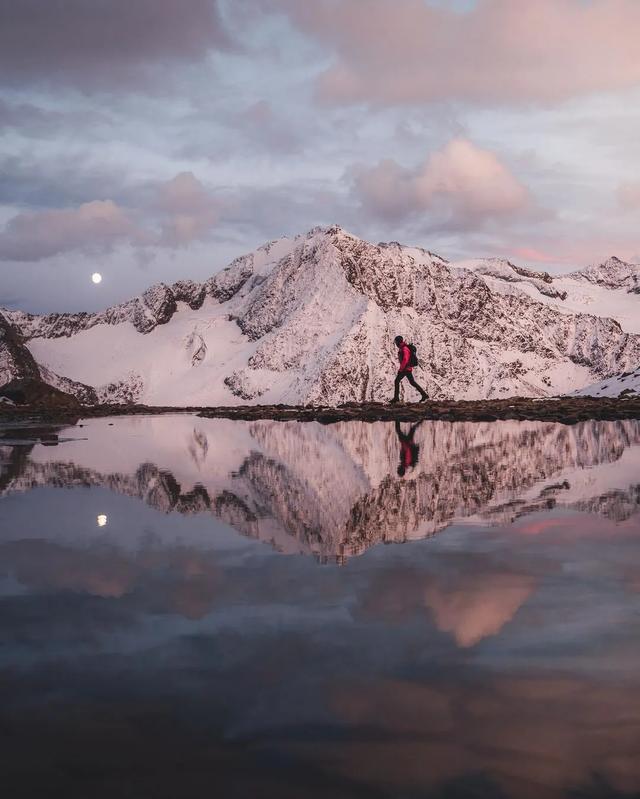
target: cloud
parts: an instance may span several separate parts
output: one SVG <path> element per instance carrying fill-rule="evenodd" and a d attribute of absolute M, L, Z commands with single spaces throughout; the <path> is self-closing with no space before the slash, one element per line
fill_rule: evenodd
<path fill-rule="evenodd" d="M 85 251 L 108 250 L 118 243 L 126 241 L 141 242 L 143 235 L 124 210 L 110 200 L 96 200 L 82 204 L 77 208 L 24 212 L 11 218 L 0 235 L 0 260 L 27 261 L 37 261 L 64 252 L 79 250 Z"/>
<path fill-rule="evenodd" d="M 468 671 L 443 668 L 437 661 L 432 671 L 413 679 L 336 680 L 331 689 L 330 706 L 335 716 L 351 729 L 366 731 L 360 736 L 301 744 L 297 739 L 291 749 L 309 765 L 329 764 L 329 774 L 354 779 L 365 794 L 369 785 L 372 793 L 382 783 L 392 796 L 489 797 L 526 796 L 636 797 L 639 771 L 631 753 L 640 728 L 640 707 L 634 678 L 608 679 L 587 669 L 561 670 L 560 666 L 527 671 L 527 652 L 517 648 L 517 656 L 507 657 L 507 666 L 491 669 L 482 664 Z M 609 723 L 611 718 L 625 718 L 625 723 Z"/>
<path fill-rule="evenodd" d="M 118 204 L 127 205 L 126 200 L 130 193 L 132 179 L 125 166 L 102 159 L 74 146 L 65 151 L 63 158 L 51 154 L 45 146 L 22 151 L 14 155 L 0 156 L 0 204 L 35 209 L 73 207 L 90 201 L 98 197 L 111 199 Z"/>
<path fill-rule="evenodd" d="M 637 53 L 637 32 L 640 28 L 640 4 L 635 0 L 538 0 L 528 3 L 515 3 L 510 0 L 480 0 L 464 14 L 447 5 L 436 7 L 421 0 L 320 0 L 307 4 L 294 0 L 271 0 L 270 6 L 286 12 L 294 25 L 334 52 L 334 63 L 320 75 L 317 87 L 319 98 L 330 104 L 371 103 L 389 105 L 457 99 L 476 102 L 504 103 L 555 102 L 577 95 L 630 87 L 640 83 L 640 60 Z"/>
<path fill-rule="evenodd" d="M 495 153 L 478 147 L 465 138 L 455 138 L 441 150 L 431 153 L 425 162 L 414 170 L 404 168 L 392 159 L 387 159 L 372 168 L 356 167 L 353 173 L 354 189 L 364 208 L 383 219 L 398 220 L 426 212 L 445 213 L 456 227 L 467 228 L 476 226 L 489 218 L 505 217 L 530 208 L 532 201 L 528 191 L 499 159 Z"/>
<path fill-rule="evenodd" d="M 138 208 L 124 208 L 110 199 L 89 201 L 70 208 L 21 212 L 10 219 L 0 233 L 0 260 L 37 261 L 63 253 L 78 251 L 86 252 L 107 251 L 117 245 L 126 243 L 138 247 L 158 247 L 177 248 L 205 238 L 217 221 L 221 204 L 191 172 L 182 172 L 170 180 L 154 184 L 145 202 L 140 195 Z"/>
<path fill-rule="evenodd" d="M 57 133 L 66 133 L 75 127 L 86 126 L 91 123 L 105 122 L 107 116 L 95 111 L 65 112 L 43 108 L 33 104 L 24 102 L 16 103 L 8 103 L 0 97 L 0 131 L 11 130 L 17 131 L 23 136 L 46 139 Z"/>
<path fill-rule="evenodd" d="M 438 629 L 452 634 L 458 646 L 465 648 L 473 646 L 486 637 L 497 635 L 507 623 L 511 621 L 519 609 L 533 593 L 535 586 L 535 579 L 529 575 L 498 573 L 471 577 L 460 587 L 440 586 L 435 580 L 425 588 L 425 603 L 432 610 L 435 623 Z"/>
<path fill-rule="evenodd" d="M 629 182 L 624 182 L 619 186 L 617 194 L 619 205 L 626 210 L 636 210 L 640 209 L 640 181 L 631 181 Z"/>
<path fill-rule="evenodd" d="M 249 140 L 265 149 L 277 152 L 289 153 L 299 149 L 301 143 L 291 120 L 280 119 L 274 112 L 272 104 L 265 100 L 260 100 L 250 106 L 236 117 L 235 122 L 237 129 L 242 131 Z"/>
<path fill-rule="evenodd" d="M 168 182 L 158 185 L 156 205 L 164 215 L 160 244 L 172 247 L 183 246 L 206 235 L 217 221 L 220 204 L 205 188 L 192 172 L 181 172 Z"/>
<path fill-rule="evenodd" d="M 354 612 L 366 618 L 383 619 L 388 622 L 398 622 L 428 609 L 437 629 L 450 635 L 459 648 L 471 648 L 486 638 L 498 635 L 533 594 L 536 589 L 536 581 L 533 575 L 508 570 L 483 561 L 481 575 L 473 570 L 475 563 L 468 569 L 453 561 L 442 560 L 437 571 L 430 575 L 414 570 L 382 572 L 361 594 Z"/>
<path fill-rule="evenodd" d="M 513 255 L 520 258 L 539 263 L 553 264 L 558 263 L 559 259 L 555 254 L 545 252 L 539 248 L 523 246 L 513 248 Z"/>
<path fill-rule="evenodd" d="M 77 549 L 44 540 L 16 540 L 0 545 L 3 562 L 22 585 L 49 594 L 59 591 L 71 591 L 109 599 L 124 600 L 129 595 L 131 605 L 140 610 L 153 613 L 178 614 L 190 619 L 198 619 L 210 612 L 221 591 L 224 580 L 211 552 L 200 552 L 183 548 L 158 550 L 141 550 L 133 556 L 113 548 L 87 547 Z"/>
<path fill-rule="evenodd" d="M 211 48 L 226 48 L 230 44 L 221 22 L 217 0 L 191 0 L 187 3 L 176 0 L 66 0 L 62 2 L 42 2 L 38 0 L 0 0 L 0 73 L 3 83 L 21 85 L 34 81 L 50 82 L 58 81 L 88 89 L 138 84 L 151 76 L 150 67 L 178 61 L 198 61 L 204 58 Z"/>

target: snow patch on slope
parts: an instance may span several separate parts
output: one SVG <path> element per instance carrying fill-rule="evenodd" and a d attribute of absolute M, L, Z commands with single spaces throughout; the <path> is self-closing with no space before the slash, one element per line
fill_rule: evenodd
<path fill-rule="evenodd" d="M 572 396 L 581 396 L 610 397 L 614 398 L 621 397 L 635 397 L 640 395 L 640 366 L 633 370 L 629 371 L 610 377 L 605 380 L 586 386 L 576 391 L 572 392 Z"/>

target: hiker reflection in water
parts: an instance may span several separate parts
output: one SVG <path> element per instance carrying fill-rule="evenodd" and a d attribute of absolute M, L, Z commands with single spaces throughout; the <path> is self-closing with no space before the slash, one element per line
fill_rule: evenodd
<path fill-rule="evenodd" d="M 400 443 L 400 453 L 399 455 L 400 461 L 397 472 L 400 477 L 404 477 L 406 473 L 407 469 L 412 469 L 417 465 L 419 456 L 419 445 L 415 443 L 414 436 L 417 429 L 424 420 L 421 420 L 411 426 L 408 432 L 404 433 L 399 421 L 395 421 L 395 428 L 396 434 Z"/>

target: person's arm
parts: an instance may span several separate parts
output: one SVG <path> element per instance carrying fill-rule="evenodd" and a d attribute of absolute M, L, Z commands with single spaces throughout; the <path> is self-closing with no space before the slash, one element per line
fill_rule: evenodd
<path fill-rule="evenodd" d="M 404 346 L 402 349 L 402 359 L 401 359 L 399 371 L 405 371 L 409 364 L 411 354 L 410 350 L 408 346 Z"/>

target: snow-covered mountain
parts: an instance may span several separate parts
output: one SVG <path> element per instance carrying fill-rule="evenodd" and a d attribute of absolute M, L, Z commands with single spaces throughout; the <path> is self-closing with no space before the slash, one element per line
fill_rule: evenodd
<path fill-rule="evenodd" d="M 417 345 L 422 365 L 417 375 L 433 398 L 488 398 L 514 395 L 541 396 L 563 393 L 640 365 L 639 267 L 616 260 L 559 278 L 494 259 L 453 264 L 430 252 L 393 243 L 369 244 L 337 227 L 318 228 L 294 239 L 280 239 L 234 261 L 229 267 L 201 284 L 188 281 L 154 286 L 143 295 L 100 313 L 34 315 L 5 310 L 3 323 L 32 356 L 43 380 L 88 402 L 112 400 L 179 405 L 229 405 L 245 403 L 337 403 L 388 398 L 396 364 L 393 338 L 399 332 Z M 15 376 L 7 357 L 0 364 L 0 385 Z"/>
<path fill-rule="evenodd" d="M 114 492 L 135 497 L 164 513 L 211 514 L 245 535 L 264 541 L 284 553 L 306 553 L 323 560 L 343 559 L 360 554 L 378 543 L 404 542 L 429 537 L 456 522 L 503 524 L 554 507 L 600 514 L 619 522 L 640 511 L 640 422 L 631 420 L 612 422 L 589 421 L 570 426 L 545 422 L 424 422 L 413 431 L 417 462 L 400 477 L 397 470 L 402 449 L 401 435 L 409 434 L 409 425 L 355 422 L 331 424 L 261 421 L 240 422 L 183 415 L 118 418 L 114 426 L 108 418 L 85 420 L 83 428 L 59 428 L 59 446 L 29 445 L 13 446 L 0 438 L 0 496 L 42 487 L 104 486 Z"/>

